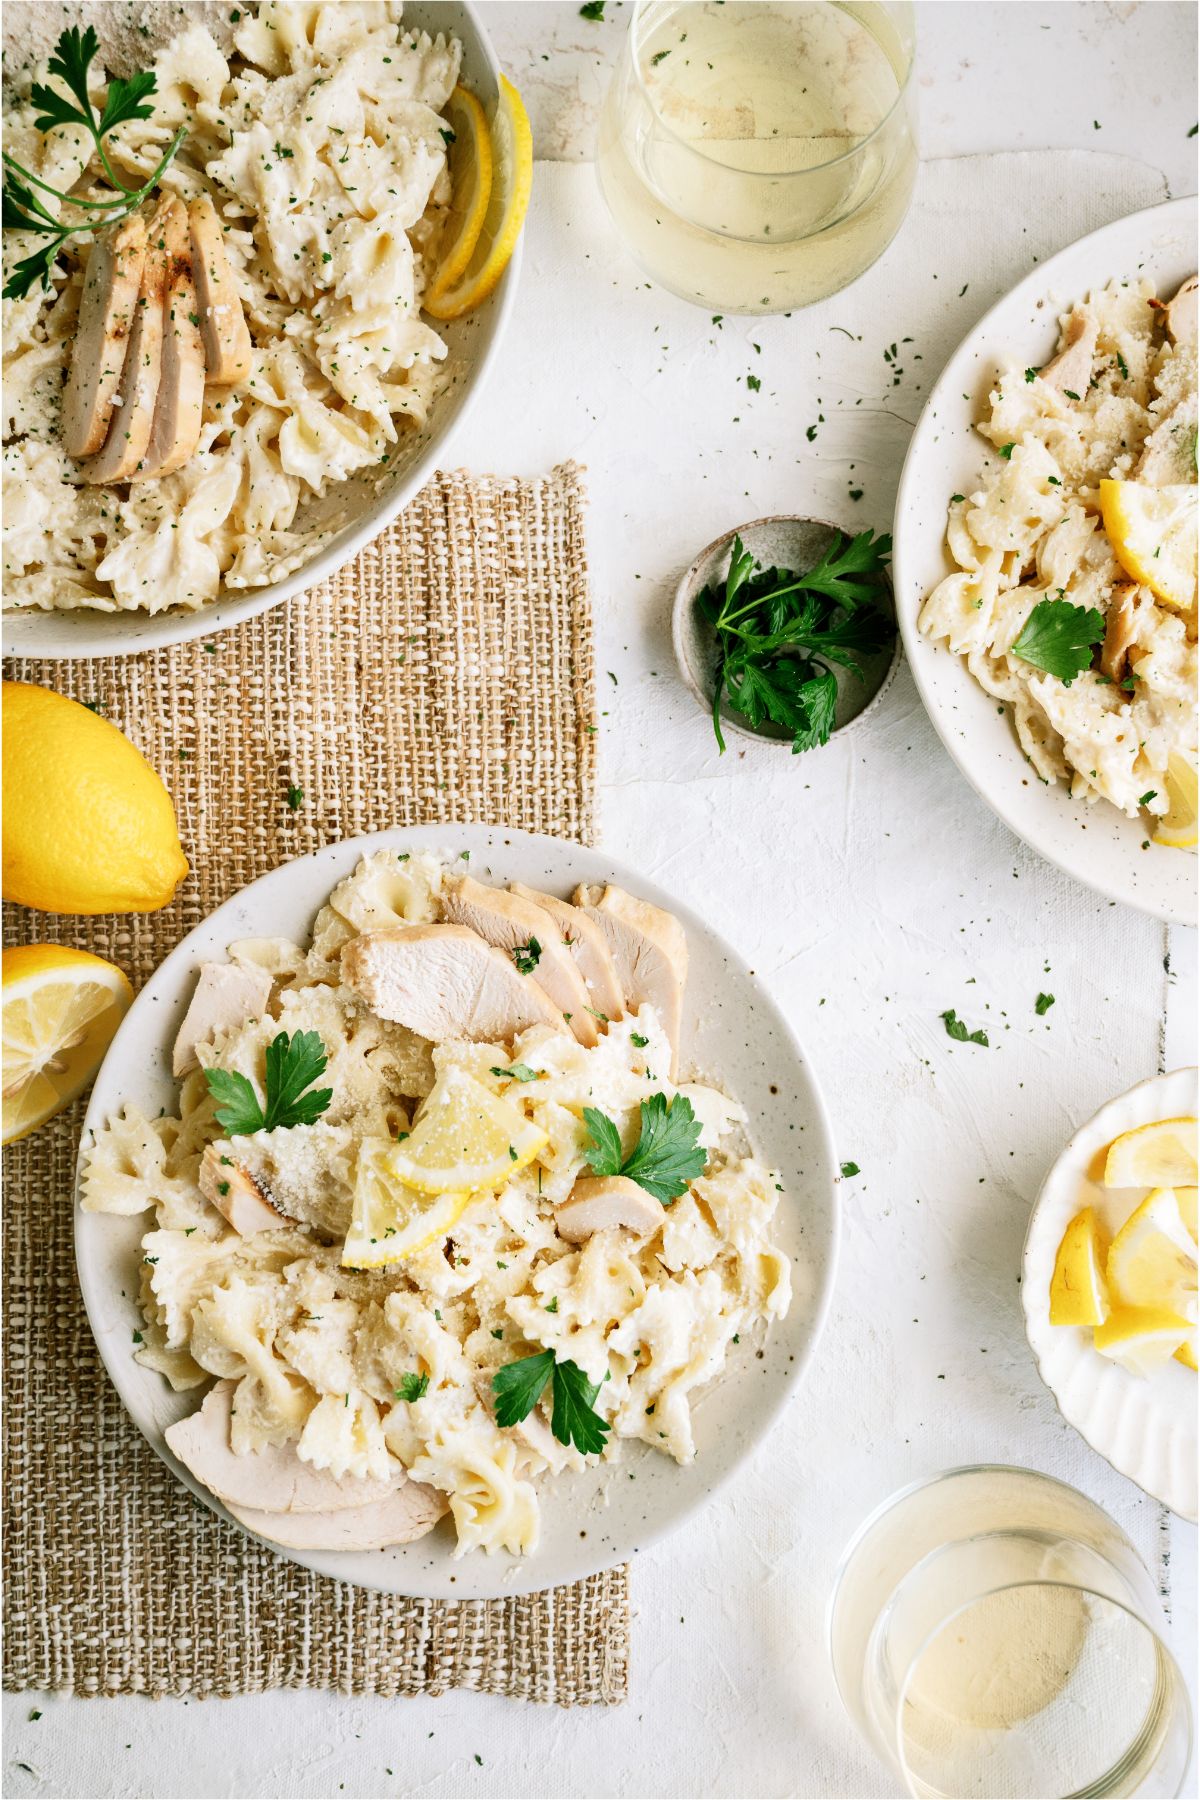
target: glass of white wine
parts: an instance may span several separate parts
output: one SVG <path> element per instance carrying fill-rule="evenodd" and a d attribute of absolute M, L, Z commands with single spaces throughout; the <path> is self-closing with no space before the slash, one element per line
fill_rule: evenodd
<path fill-rule="evenodd" d="M 600 183 L 615 222 L 637 260 L 654 280 L 684 298 L 720 312 L 780 313 L 815 302 L 844 288 L 881 255 L 906 215 L 916 175 L 913 8 L 907 3 L 861 0 L 637 0 L 624 49 L 602 111 L 596 156 Z"/>
<path fill-rule="evenodd" d="M 852 1718 L 914 1796 L 1177 1796 L 1186 1777 L 1191 1747 L 1191 1710 L 1185 1682 L 1163 1639 L 1163 1618 L 1154 1582 L 1129 1540 L 1095 1504 L 1063 1483 L 1027 1469 L 986 1466 L 959 1469 L 916 1484 L 885 1503 L 861 1527 L 844 1554 L 830 1606 L 830 1647 L 838 1689 Z"/>

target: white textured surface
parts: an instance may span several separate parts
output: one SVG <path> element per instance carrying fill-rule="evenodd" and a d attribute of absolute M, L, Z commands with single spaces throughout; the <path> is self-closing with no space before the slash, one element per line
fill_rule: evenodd
<path fill-rule="evenodd" d="M 975 1458 L 1019 1461 L 1074 1480 L 1129 1531 L 1161 1581 L 1179 1654 L 1194 1666 L 1196 1536 L 1108 1468 L 1061 1420 L 1025 1346 L 1016 1280 L 1028 1208 L 1045 1171 L 1078 1122 L 1141 1076 L 1194 1058 L 1195 933 L 1164 929 L 1100 901 L 1033 859 L 979 803 L 941 750 L 903 669 L 881 709 L 850 743 L 801 762 L 741 745 L 719 762 L 704 720 L 672 673 L 667 608 L 679 571 L 720 527 L 774 510 L 829 510 L 885 528 L 909 428 L 939 363 L 987 305 L 1041 255 L 1108 219 L 1194 185 L 1191 7 L 1011 4 L 921 7 L 924 154 L 936 160 L 1015 145 L 1114 150 L 1131 159 L 1032 156 L 928 165 L 911 222 L 883 265 L 842 298 L 791 320 L 727 321 L 723 326 L 643 287 L 599 210 L 590 173 L 540 167 L 511 356 L 457 448 L 464 463 L 525 472 L 572 454 L 590 465 L 605 846 L 681 891 L 765 974 L 818 1062 L 841 1156 L 863 1171 L 843 1186 L 846 1238 L 833 1318 L 806 1385 L 754 1465 L 697 1522 L 635 1564 L 631 1694 L 623 1709 L 557 1713 L 469 1695 L 403 1703 L 288 1693 L 221 1704 L 6 1696 L 5 1789 L 11 1795 L 885 1795 L 893 1789 L 843 1717 L 827 1668 L 823 1613 L 841 1545 L 866 1510 L 910 1477 Z M 599 92 L 592 33 L 614 46 L 628 9 L 593 27 L 569 4 L 487 6 L 500 51 L 532 102 L 543 154 L 579 156 Z M 948 1005 L 993 1033 L 994 1051 L 949 1042 L 937 1015 Z M 904 378 L 893 390 L 882 348 L 911 334 Z M 1032 1012 L 1039 990 L 1057 995 L 1043 1021 Z"/>

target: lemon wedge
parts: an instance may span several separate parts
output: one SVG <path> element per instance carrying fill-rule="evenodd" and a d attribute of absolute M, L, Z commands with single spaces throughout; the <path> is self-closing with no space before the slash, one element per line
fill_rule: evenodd
<path fill-rule="evenodd" d="M 1198 784 L 1196 763 L 1182 752 L 1174 751 L 1169 754 L 1165 780 L 1168 810 L 1155 821 L 1154 841 L 1165 846 L 1183 849 L 1195 849 L 1197 845 Z"/>
<path fill-rule="evenodd" d="M 1188 1320 L 1164 1308 L 1118 1308 L 1113 1309 L 1106 1321 L 1095 1328 L 1094 1341 L 1097 1350 L 1132 1373 L 1145 1376 L 1172 1359 L 1188 1339 L 1192 1328 Z"/>
<path fill-rule="evenodd" d="M 3 952 L 3 1140 L 6 1144 L 31 1132 L 70 1103 L 92 1079 L 133 997 L 129 981 L 117 967 L 89 953 L 52 944 L 16 947 Z"/>
<path fill-rule="evenodd" d="M 1106 1264 L 1107 1281 L 1114 1298 L 1123 1306 L 1139 1308 L 1165 1308 L 1184 1317 L 1195 1317 L 1197 1289 L 1197 1249 L 1183 1221 L 1174 1191 L 1165 1187 L 1154 1190 L 1131 1215 L 1112 1242 Z"/>
<path fill-rule="evenodd" d="M 1104 1172 L 1104 1186 L 1109 1187 L 1163 1187 L 1194 1186 L 1197 1180 L 1197 1121 L 1193 1118 L 1175 1118 L 1157 1121 L 1120 1134 L 1109 1147 Z"/>
<path fill-rule="evenodd" d="M 365 1139 L 359 1148 L 351 1225 L 344 1242 L 341 1260 L 343 1266 L 366 1269 L 383 1267 L 400 1261 L 449 1234 L 466 1207 L 471 1196 L 457 1191 L 433 1195 L 409 1188 L 395 1178 L 388 1163 L 395 1146 L 390 1139 Z"/>
<path fill-rule="evenodd" d="M 1131 577 L 1146 586 L 1165 604 L 1185 611 L 1194 604 L 1197 587 L 1197 489 L 1189 483 L 1154 487 L 1139 482 L 1105 479 L 1100 482 L 1100 504 L 1104 528 L 1118 561 Z"/>
<path fill-rule="evenodd" d="M 493 183 L 493 158 L 491 137 L 482 105 L 473 93 L 460 85 L 455 88 L 445 108 L 445 117 L 454 135 L 449 155 L 452 192 L 436 275 L 430 289 L 430 297 L 453 289 L 466 271 L 481 234 L 488 209 Z"/>
<path fill-rule="evenodd" d="M 460 1066 L 443 1072 L 425 1100 L 409 1137 L 392 1146 L 387 1169 L 399 1182 L 422 1193 L 473 1192 L 503 1186 L 515 1173 L 533 1161 L 548 1142 L 547 1134 L 529 1120 L 519 1106 L 493 1092 Z"/>
<path fill-rule="evenodd" d="M 1194 1243 L 1197 1239 L 1197 1188 L 1193 1186 L 1181 1186 L 1174 1189 L 1181 1217 L 1188 1232 Z"/>
<path fill-rule="evenodd" d="M 1200 1372 L 1200 1365 L 1198 1365 L 1196 1343 L 1197 1335 L 1194 1328 L 1186 1340 L 1175 1352 L 1175 1359 L 1194 1371 Z"/>
<path fill-rule="evenodd" d="M 1090 1207 L 1082 1210 L 1070 1223 L 1058 1248 L 1050 1289 L 1050 1321 L 1052 1325 L 1094 1326 L 1103 1322 L 1110 1310 L 1107 1288 L 1103 1272 L 1104 1242 L 1093 1211 Z"/>
<path fill-rule="evenodd" d="M 422 302 L 424 311 L 437 320 L 453 320 L 477 308 L 495 289 L 515 249 L 526 216 L 532 187 L 533 163 L 532 135 L 528 117 L 517 89 L 502 74 L 496 111 L 490 123 L 491 180 L 481 223 L 466 259 L 461 258 L 461 235 L 455 237 L 453 259 L 442 264 L 429 287 Z M 465 177 L 461 205 L 463 219 L 474 216 L 479 204 L 479 194 L 467 190 Z M 475 185 L 482 187 L 482 162 L 477 159 Z M 457 189 L 457 176 L 452 172 L 452 186 Z"/>

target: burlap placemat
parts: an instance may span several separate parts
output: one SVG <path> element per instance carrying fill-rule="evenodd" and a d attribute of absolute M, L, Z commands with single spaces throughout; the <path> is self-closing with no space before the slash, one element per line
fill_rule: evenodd
<path fill-rule="evenodd" d="M 119 962 L 137 987 L 188 930 L 256 875 L 326 842 L 393 825 L 481 821 L 590 840 L 594 776 L 592 652 L 580 470 L 569 464 L 534 482 L 439 474 L 393 527 L 329 583 L 216 638 L 134 657 L 62 664 L 15 660 L 5 672 L 99 705 L 140 747 L 171 787 L 192 872 L 172 906 L 146 917 L 57 918 L 8 909 L 9 939 L 76 943 Z M 102 1369 L 79 1297 L 72 1248 L 72 1176 L 82 1108 L 76 1107 L 9 1153 L 3 1240 L 6 1428 L 4 1450 L 5 1687 L 73 1690 L 78 1694 L 237 1695 L 286 1685 L 398 1696 L 463 1687 L 567 1705 L 623 1699 L 629 1626 L 625 1569 L 531 1597 L 456 1604 L 383 1596 L 318 1577 L 252 1541 L 195 1501 L 141 1439 Z"/>

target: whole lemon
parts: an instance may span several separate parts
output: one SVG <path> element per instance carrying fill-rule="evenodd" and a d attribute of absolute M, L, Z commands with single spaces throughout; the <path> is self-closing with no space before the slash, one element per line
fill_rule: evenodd
<path fill-rule="evenodd" d="M 167 903 L 190 868 L 180 845 L 172 800 L 160 779 L 133 744 L 112 724 L 73 700 L 34 685 L 3 682 L 3 813 L 3 899 L 53 913 L 153 912 Z"/>

